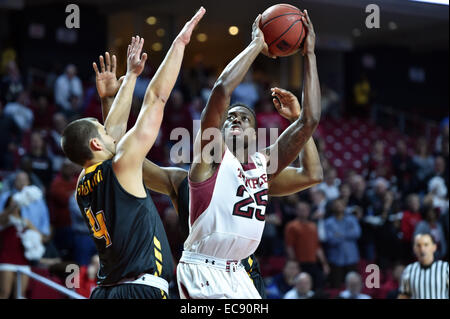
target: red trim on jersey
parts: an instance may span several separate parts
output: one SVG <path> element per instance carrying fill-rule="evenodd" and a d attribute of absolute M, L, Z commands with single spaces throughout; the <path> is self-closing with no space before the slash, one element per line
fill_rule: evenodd
<path fill-rule="evenodd" d="M 190 200 L 190 212 L 189 210 L 190 218 L 190 224 L 193 225 L 196 220 L 208 207 L 212 199 L 213 192 L 215 187 L 216 179 L 222 162 L 225 155 L 226 149 L 222 156 L 222 160 L 221 162 L 212 176 L 206 180 L 202 182 L 192 182 L 189 176 L 188 180 L 189 184 Z"/>

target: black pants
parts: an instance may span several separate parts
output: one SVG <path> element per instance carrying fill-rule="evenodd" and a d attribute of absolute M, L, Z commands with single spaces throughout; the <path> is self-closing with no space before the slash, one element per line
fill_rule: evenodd
<path fill-rule="evenodd" d="M 314 291 L 318 290 L 322 290 L 324 288 L 325 280 L 323 271 L 320 265 L 316 263 L 300 263 L 300 266 L 301 270 L 307 273 L 312 276 L 313 282 L 313 289 Z"/>
<path fill-rule="evenodd" d="M 168 298 L 166 293 L 161 289 L 150 286 L 139 284 L 119 284 L 121 285 L 110 286 L 108 287 L 100 286 L 94 289 L 89 299 L 163 299 Z"/>
<path fill-rule="evenodd" d="M 344 266 L 339 266 L 331 264 L 330 263 L 330 268 L 329 281 L 331 288 L 336 288 L 334 289 L 342 288 L 345 281 L 345 277 L 348 272 L 357 270 L 357 264 L 350 265 Z"/>

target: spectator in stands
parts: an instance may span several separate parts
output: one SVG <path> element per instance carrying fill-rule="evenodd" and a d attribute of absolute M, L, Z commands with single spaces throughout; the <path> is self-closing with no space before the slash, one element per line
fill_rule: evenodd
<path fill-rule="evenodd" d="M 31 263 L 26 257 L 25 250 L 21 237 L 27 229 L 36 229 L 30 220 L 22 217 L 20 204 L 15 201 L 11 195 L 6 200 L 4 209 L 0 209 L 0 299 L 7 299 L 11 297 L 11 293 L 13 293 L 12 297 L 15 298 L 16 294 L 16 273 L 13 266 L 25 266 L 28 270 Z M 22 274 L 21 279 L 21 292 L 24 293 L 28 285 L 29 277 Z"/>
<path fill-rule="evenodd" d="M 440 216 L 440 222 L 443 227 L 445 242 L 448 243 L 449 243 L 449 211 L 448 209 L 445 213 L 441 213 Z M 448 261 L 449 259 L 449 249 L 447 249 L 447 252 L 445 257 L 442 258 Z"/>
<path fill-rule="evenodd" d="M 205 105 L 201 97 L 194 97 L 189 105 L 189 110 L 191 117 L 193 121 L 198 120 L 200 120 L 201 116 L 201 113 Z M 197 134 L 195 133 L 197 132 L 193 132 L 193 135 Z"/>
<path fill-rule="evenodd" d="M 96 280 L 97 282 L 97 274 L 100 267 L 99 259 L 99 255 L 95 255 L 90 259 L 90 263 L 88 265 L 84 265 L 80 267 L 80 286 L 77 290 L 77 293 L 89 299 L 91 293 L 95 287 L 97 287 Z"/>
<path fill-rule="evenodd" d="M 418 191 L 426 189 L 426 181 L 428 177 L 432 174 L 434 165 L 434 160 L 429 152 L 427 139 L 423 138 L 418 138 L 416 146 L 416 151 L 412 158 L 414 169 L 415 174 L 413 183 L 415 188 L 413 191 Z"/>
<path fill-rule="evenodd" d="M 374 182 L 373 188 L 368 193 L 368 206 L 361 221 L 362 232 L 361 245 L 363 248 L 364 257 L 370 261 L 375 261 L 376 253 L 380 251 L 380 245 L 377 245 L 378 241 L 382 236 L 382 227 L 388 216 L 392 207 L 393 201 L 394 200 L 393 195 L 389 190 L 389 184 L 387 180 L 379 176 Z"/>
<path fill-rule="evenodd" d="M 11 116 L 5 114 L 3 110 L 3 104 L 0 98 L 0 155 L 0 170 L 9 170 L 13 169 L 14 163 L 13 153 L 11 151 L 16 148 L 19 143 L 20 129 L 15 122 Z"/>
<path fill-rule="evenodd" d="M 449 206 L 448 197 L 448 187 L 447 189 L 448 181 L 448 173 L 446 176 L 446 164 L 444 158 L 441 156 L 437 156 L 435 159 L 434 169 L 433 173 L 428 181 L 427 186 L 428 193 L 426 198 L 431 200 L 434 207 L 438 207 L 442 213 L 448 210 Z"/>
<path fill-rule="evenodd" d="M 29 131 L 32 127 L 34 119 L 33 113 L 29 107 L 30 103 L 27 91 L 22 91 L 17 95 L 16 99 L 12 101 L 5 105 L 4 111 L 5 115 L 9 115 L 12 119 L 13 118 L 16 124 L 20 129 L 22 133 Z"/>
<path fill-rule="evenodd" d="M 396 150 L 394 155 L 392 155 L 391 160 L 393 173 L 396 178 L 396 184 L 400 192 L 404 194 L 408 192 L 412 178 L 414 173 L 412 159 L 408 152 L 406 144 L 404 140 L 401 139 L 396 142 Z"/>
<path fill-rule="evenodd" d="M 90 230 L 86 223 L 84 218 L 81 213 L 75 198 L 75 193 L 69 197 L 69 208 L 71 219 L 71 224 L 73 236 L 73 246 L 72 256 L 74 260 L 78 265 L 83 266 L 88 265 L 92 258 L 97 252 L 95 244 L 90 234 Z"/>
<path fill-rule="evenodd" d="M 60 170 L 64 160 L 65 156 L 63 152 L 60 144 L 62 133 L 64 129 L 67 125 L 67 119 L 63 113 L 59 112 L 53 115 L 53 125 L 48 135 L 47 142 L 50 157 L 52 161 L 53 172 L 57 172 Z"/>
<path fill-rule="evenodd" d="M 416 226 L 422 219 L 420 211 L 420 197 L 416 194 L 410 194 L 406 199 L 406 207 L 402 213 L 401 226 L 402 238 L 403 246 L 402 244 L 403 261 L 409 263 L 415 257 L 411 254 L 411 250 L 414 231 Z"/>
<path fill-rule="evenodd" d="M 252 71 L 248 71 L 244 79 L 236 88 L 233 92 L 231 99 L 231 104 L 238 103 L 236 102 L 242 103 L 250 107 L 250 108 L 254 108 L 256 103 L 259 99 L 259 93 L 257 85 L 253 82 L 252 75 Z"/>
<path fill-rule="evenodd" d="M 321 85 L 321 93 L 322 113 L 323 117 L 331 116 L 331 117 L 335 118 L 339 117 L 340 110 L 339 107 L 339 96 L 336 91 L 332 89 L 327 85 L 323 83 Z"/>
<path fill-rule="evenodd" d="M 34 119 L 33 125 L 33 129 L 38 130 L 48 130 L 52 129 L 52 125 L 53 125 L 52 121 L 53 115 L 56 111 L 56 107 L 52 104 L 50 104 L 48 97 L 45 95 L 39 95 L 36 100 L 31 105 L 31 109 L 33 113 Z"/>
<path fill-rule="evenodd" d="M 36 186 L 43 192 L 45 192 L 45 188 L 43 184 L 40 180 L 38 176 L 32 172 L 31 159 L 25 159 L 21 161 L 20 166 L 18 170 L 7 174 L 3 181 L 3 186 L 1 190 L 3 192 L 14 190 L 17 176 L 19 174 L 24 171 L 28 176 L 30 180 L 30 184 Z"/>
<path fill-rule="evenodd" d="M 278 135 L 289 125 L 289 122 L 281 116 L 276 110 L 273 105 L 272 101 L 266 98 L 261 100 L 259 104 L 258 111 L 256 117 L 258 123 L 258 127 L 269 129 L 274 128 L 278 129 Z M 266 135 L 267 142 L 269 142 L 270 136 L 270 132 L 267 130 Z M 265 145 L 271 145 L 270 143 Z"/>
<path fill-rule="evenodd" d="M 177 128 L 184 128 L 188 130 L 191 135 L 192 133 L 192 128 L 193 124 L 190 112 L 188 107 L 185 103 L 183 94 L 180 90 L 174 89 L 171 94 L 169 99 L 165 110 L 170 116 L 165 119 L 163 126 L 163 131 L 164 135 L 162 137 L 164 141 L 169 141 L 171 132 Z"/>
<path fill-rule="evenodd" d="M 269 202 L 265 214 L 265 221 L 266 223 L 263 232 L 260 245 L 258 249 L 260 255 L 265 256 L 281 255 L 284 254 L 284 244 L 281 233 L 285 229 L 283 224 L 284 220 L 283 213 L 281 212 L 280 203 L 283 199 L 276 198 L 272 198 Z M 296 201 L 299 198 L 295 198 Z"/>
<path fill-rule="evenodd" d="M 15 101 L 20 93 L 24 90 L 24 87 L 19 68 L 14 60 L 11 60 L 6 67 L 6 75 L 1 79 L 0 88 L 0 98 L 3 99 L 6 103 Z"/>
<path fill-rule="evenodd" d="M 73 243 L 73 234 L 71 224 L 71 217 L 69 209 L 69 200 L 75 191 L 77 180 L 76 174 L 78 173 L 78 169 L 73 163 L 66 159 L 63 164 L 59 173 L 52 182 L 49 192 L 49 202 L 51 221 L 54 233 L 53 241 L 63 260 L 71 260 L 72 256 L 71 255 Z"/>
<path fill-rule="evenodd" d="M 347 274 L 345 278 L 346 289 L 339 294 L 339 298 L 346 299 L 370 299 L 372 298 L 368 295 L 364 294 L 361 293 L 362 287 L 362 281 L 361 277 L 357 272 L 353 271 Z"/>
<path fill-rule="evenodd" d="M 43 184 L 46 189 L 48 189 L 53 178 L 53 171 L 52 162 L 50 158 L 47 154 L 47 149 L 45 143 L 45 141 L 40 132 L 36 131 L 31 133 L 30 144 L 30 150 L 22 159 L 22 161 L 30 160 L 32 172 L 38 176 L 40 180 Z"/>
<path fill-rule="evenodd" d="M 326 216 L 327 209 L 326 208 L 327 203 L 326 196 L 323 190 L 318 189 L 317 187 L 310 188 L 310 196 L 312 204 L 311 211 L 312 212 L 311 216 L 311 220 L 317 223 L 318 233 L 319 238 L 320 242 L 326 242 L 326 234 L 324 226 L 324 223 Z"/>
<path fill-rule="evenodd" d="M 307 272 L 303 272 L 296 276 L 294 283 L 295 287 L 291 289 L 284 295 L 283 299 L 310 299 L 314 298 L 315 294 L 313 290 L 312 291 L 313 286 L 313 282 L 311 276 Z"/>
<path fill-rule="evenodd" d="M 289 290 L 293 288 L 295 278 L 300 272 L 300 268 L 298 262 L 291 260 L 286 260 L 286 262 L 282 272 L 272 277 L 266 279 L 266 290 L 268 299 L 281 299 Z"/>
<path fill-rule="evenodd" d="M 299 202 L 299 198 L 298 194 L 290 194 L 292 195 L 282 197 L 281 199 L 281 203 L 280 208 L 282 212 L 282 227 L 284 230 L 284 228 L 288 222 L 289 222 L 297 217 L 297 203 Z"/>
<path fill-rule="evenodd" d="M 332 167 L 325 171 L 324 176 L 324 181 L 316 187 L 322 190 L 326 195 L 328 201 L 332 201 L 340 196 L 339 189 L 340 182 L 338 178 L 337 177 L 337 173 L 335 168 Z"/>
<path fill-rule="evenodd" d="M 17 193 L 21 193 L 24 195 L 31 194 L 30 199 L 26 204 L 21 206 L 21 213 L 22 217 L 28 219 L 33 224 L 43 237 L 43 243 L 49 241 L 50 231 L 49 214 L 47 205 L 44 199 L 42 191 L 36 186 L 30 186 L 30 179 L 27 173 L 20 171 L 16 174 L 16 177 L 14 183 L 14 187 L 10 190 L 5 191 L 0 194 L 0 209 L 3 209 L 8 198 Z"/>
<path fill-rule="evenodd" d="M 448 116 L 442 120 L 440 124 L 440 133 L 436 139 L 435 146 L 435 150 L 436 154 L 441 154 L 445 153 L 445 149 L 447 149 L 447 157 L 448 155 L 449 135 L 449 118 Z"/>
<path fill-rule="evenodd" d="M 143 71 L 141 75 L 137 78 L 135 88 L 133 95 L 134 95 L 141 101 L 143 101 L 148 85 L 150 82 L 152 78 L 154 71 L 152 66 L 149 62 L 149 64 L 145 66 Z"/>
<path fill-rule="evenodd" d="M 369 204 L 369 201 L 366 190 L 366 182 L 364 178 L 360 175 L 357 174 L 350 178 L 349 183 L 350 183 L 351 193 L 348 205 L 351 206 L 357 206 L 361 208 L 364 212 L 366 210 Z"/>
<path fill-rule="evenodd" d="M 423 211 L 424 213 L 423 220 L 417 224 L 414 233 L 414 237 L 418 234 L 422 234 L 427 233 L 432 235 L 435 243 L 437 247 L 435 254 L 435 259 L 441 259 L 445 257 L 447 252 L 447 243 L 445 240 L 445 235 L 443 226 L 439 219 L 439 210 L 432 206 L 431 202 L 425 202 Z"/>
<path fill-rule="evenodd" d="M 288 258 L 298 261 L 302 270 L 312 276 L 314 289 L 319 290 L 323 289 L 324 285 L 324 275 L 328 274 L 330 269 L 324 253 L 320 244 L 318 234 L 317 227 L 314 222 L 309 221 L 310 213 L 310 207 L 308 203 L 301 200 L 297 205 L 297 218 L 286 225 L 285 232 L 285 245 Z M 320 262 L 320 267 L 317 263 Z"/>
<path fill-rule="evenodd" d="M 381 288 L 386 292 L 385 298 L 388 299 L 397 299 L 397 297 L 399 293 L 399 287 L 401 280 L 402 275 L 405 268 L 405 266 L 401 264 L 396 264 L 398 265 L 394 266 L 392 274 L 392 278 L 384 283 Z M 408 250 L 412 250 L 410 248 L 410 246 Z"/>
<path fill-rule="evenodd" d="M 82 83 L 77 74 L 77 70 L 74 64 L 70 64 L 66 66 L 65 72 L 58 77 L 55 83 L 54 92 L 55 101 L 60 110 L 65 111 L 70 111 L 73 107 L 71 101 L 72 96 L 78 97 L 78 101 L 81 104 L 77 106 L 77 110 L 81 105 L 83 90 Z"/>
<path fill-rule="evenodd" d="M 350 271 L 356 269 L 357 264 L 359 261 L 359 255 L 357 241 L 361 234 L 361 230 L 358 222 L 355 216 L 345 214 L 345 207 L 343 202 L 340 198 L 333 200 L 331 207 L 333 212 L 333 216 L 326 219 L 325 224 L 327 243 L 326 255 L 331 268 L 329 277 L 331 286 L 333 288 L 339 288 L 344 280 L 344 276 Z"/>
<path fill-rule="evenodd" d="M 345 206 L 346 206 L 346 214 L 351 213 L 353 213 L 353 209 L 350 204 L 351 188 L 349 184 L 347 183 L 343 183 L 339 185 L 339 191 L 340 197 L 343 201 Z"/>
<path fill-rule="evenodd" d="M 390 158 L 385 155 L 385 143 L 381 140 L 377 140 L 374 144 L 373 148 L 370 154 L 366 155 L 363 160 L 366 166 L 365 175 L 366 179 L 370 180 L 374 180 L 378 177 L 382 177 L 386 179 L 390 179 L 391 173 L 391 167 Z"/>
<path fill-rule="evenodd" d="M 402 243 L 401 239 L 402 235 L 401 228 L 401 214 L 398 214 L 397 202 L 394 198 L 394 191 L 390 191 L 385 194 L 383 205 L 383 211 L 381 214 L 381 225 L 375 225 L 376 234 L 375 235 L 376 245 L 375 243 L 376 251 L 376 263 L 382 268 L 390 268 L 393 264 L 401 259 L 399 252 L 402 248 Z"/>

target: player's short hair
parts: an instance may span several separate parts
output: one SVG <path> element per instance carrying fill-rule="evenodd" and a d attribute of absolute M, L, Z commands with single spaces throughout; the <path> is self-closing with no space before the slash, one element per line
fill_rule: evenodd
<path fill-rule="evenodd" d="M 73 162 L 82 166 L 89 160 L 93 159 L 93 154 L 90 148 L 89 143 L 92 138 L 100 138 L 97 127 L 93 124 L 94 118 L 83 118 L 72 122 L 64 129 L 61 140 L 61 146 L 66 156 Z"/>
<path fill-rule="evenodd" d="M 252 115 L 253 116 L 255 125 L 254 128 L 256 130 L 258 126 L 256 115 L 255 111 L 249 106 L 245 104 L 240 102 L 236 102 L 229 106 L 227 110 L 227 114 L 232 108 L 238 107 L 242 107 L 248 110 Z"/>

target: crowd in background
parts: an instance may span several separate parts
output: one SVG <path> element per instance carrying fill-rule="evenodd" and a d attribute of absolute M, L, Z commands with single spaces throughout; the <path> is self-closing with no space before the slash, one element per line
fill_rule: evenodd
<path fill-rule="evenodd" d="M 269 298 L 394 298 L 403 267 L 414 260 L 412 240 L 415 233 L 429 231 L 438 243 L 437 258 L 448 260 L 448 178 L 449 126 L 447 117 L 442 121 L 440 132 L 434 139 L 416 138 L 414 152 L 409 152 L 405 142 L 399 138 L 394 154 L 387 153 L 382 141 L 373 144 L 372 151 L 365 156 L 361 170 L 337 171 L 324 155 L 326 148 L 320 127 L 314 135 L 324 173 L 323 183 L 299 193 L 281 198 L 271 198 L 266 214 L 266 226 L 257 253 Z M 98 265 L 95 247 L 73 196 L 80 168 L 65 158 L 60 146 L 60 137 L 66 125 L 72 120 L 83 117 L 97 117 L 101 122 L 101 107 L 94 80 L 81 81 L 73 64 L 61 70 L 30 70 L 23 72 L 13 60 L 3 61 L 0 88 L 0 264 L 14 264 L 51 269 L 56 274 L 64 275 L 64 265 L 74 263 L 83 266 L 83 275 L 90 286 L 95 285 L 95 270 Z M 192 134 L 192 121 L 199 119 L 215 80 L 216 72 L 200 65 L 183 70 L 167 104 L 161 131 L 147 158 L 163 166 L 179 166 L 188 169 L 189 163 L 174 163 L 169 148 L 176 142 L 169 139 L 173 128 L 184 127 Z M 233 94 L 232 102 L 242 102 L 255 109 L 259 127 L 284 129 L 289 125 L 274 109 L 268 91 L 272 84 L 265 76 L 253 76 L 251 72 Z M 175 260 L 180 257 L 183 244 L 179 238 L 178 219 L 168 197 L 152 193 L 154 201 L 163 220 Z M 343 104 L 336 92 L 324 86 L 322 101 L 324 111 L 321 121 L 326 121 L 328 116 L 346 118 L 345 112 L 339 111 Z M 154 69 L 149 65 L 137 82 L 129 124 L 135 121 L 146 88 Z M 363 284 L 367 273 L 365 266 L 376 264 L 381 271 L 381 289 L 369 289 Z M 30 229 L 40 234 L 42 253 L 30 256 L 23 234 Z M 13 285 L 0 276 L 0 297 L 8 297 Z M 89 296 L 89 288 L 82 292 Z"/>

